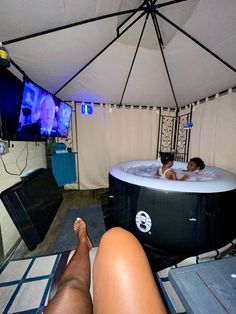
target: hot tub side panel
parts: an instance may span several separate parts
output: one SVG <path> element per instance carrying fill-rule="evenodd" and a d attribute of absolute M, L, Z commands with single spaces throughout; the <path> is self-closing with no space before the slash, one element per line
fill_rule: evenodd
<path fill-rule="evenodd" d="M 136 231 L 138 238 L 142 240 L 146 244 L 154 248 L 174 253 L 180 253 L 190 252 L 196 242 L 198 225 L 197 223 L 198 201 L 199 201 L 197 195 L 193 195 L 185 193 L 156 190 L 142 187 L 140 193 L 138 201 L 137 212 L 143 211 L 150 217 L 151 223 L 151 229 L 147 232 L 144 231 L 137 225 Z"/>
<path fill-rule="evenodd" d="M 148 246 L 154 249 L 161 250 L 168 252 L 186 254 L 197 254 L 221 247 L 236 237 L 236 232 L 233 226 L 236 216 L 236 211 L 232 201 L 235 197 L 236 191 L 210 194 L 166 191 L 153 189 L 132 184 L 120 180 L 109 174 L 110 209 L 115 224 L 133 232 L 144 246 Z"/>
<path fill-rule="evenodd" d="M 137 210 L 137 205 L 140 192 L 140 187 L 120 180 L 116 178 L 109 174 L 109 205 L 110 211 L 114 225 L 122 227 L 134 233 L 136 229 L 135 219 L 132 219 L 135 217 Z"/>

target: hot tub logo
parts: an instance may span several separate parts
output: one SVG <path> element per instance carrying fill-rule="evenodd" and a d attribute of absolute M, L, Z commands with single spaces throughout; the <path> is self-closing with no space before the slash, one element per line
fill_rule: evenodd
<path fill-rule="evenodd" d="M 139 211 L 136 215 L 136 224 L 139 230 L 143 232 L 149 232 L 151 228 L 152 224 L 152 222 L 150 216 L 144 211 Z"/>

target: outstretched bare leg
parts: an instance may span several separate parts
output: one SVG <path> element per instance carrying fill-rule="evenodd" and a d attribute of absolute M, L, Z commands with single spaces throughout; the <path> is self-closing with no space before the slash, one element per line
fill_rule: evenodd
<path fill-rule="evenodd" d="M 167 313 L 164 305 L 156 285 L 149 263 L 142 247 L 136 238 L 129 232 L 121 228 L 116 227 L 111 229 L 104 234 L 101 240 L 96 258 L 95 257 L 93 278 L 94 282 L 93 307 L 95 314 L 147 314 Z"/>
<path fill-rule="evenodd" d="M 49 303 L 45 312 L 47 314 L 51 313 L 56 314 L 62 313 L 71 314 L 77 313 L 86 314 L 91 314 L 93 311 L 92 306 L 92 302 L 89 289 L 90 289 L 90 267 L 89 252 L 92 247 L 91 242 L 87 234 L 86 224 L 81 218 L 77 218 L 74 223 L 73 227 L 76 234 L 78 240 L 78 244 L 74 254 L 68 264 L 65 271 L 62 276 L 61 280 L 60 280 L 58 289 L 55 295 Z"/>

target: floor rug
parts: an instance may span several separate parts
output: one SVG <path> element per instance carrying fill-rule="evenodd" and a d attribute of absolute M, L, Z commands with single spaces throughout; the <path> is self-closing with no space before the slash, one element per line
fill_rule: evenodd
<path fill-rule="evenodd" d="M 68 210 L 59 235 L 56 242 L 55 248 L 55 252 L 61 252 L 69 250 L 75 250 L 77 241 L 76 236 L 73 230 L 73 224 L 76 218 L 80 217 L 86 221 L 87 225 L 88 233 L 92 241 L 94 247 L 98 246 L 101 238 L 105 231 L 105 227 L 102 210 L 100 206 L 87 206 L 89 207 L 72 208 Z"/>
<path fill-rule="evenodd" d="M 1 297 L 0 308 L 0 313 L 18 313 L 39 314 L 43 313 L 48 299 L 51 285 L 53 281 L 53 277 L 56 272 L 62 256 L 62 254 L 52 254 L 52 255 L 7 261 L 0 269 L 0 293 Z"/>

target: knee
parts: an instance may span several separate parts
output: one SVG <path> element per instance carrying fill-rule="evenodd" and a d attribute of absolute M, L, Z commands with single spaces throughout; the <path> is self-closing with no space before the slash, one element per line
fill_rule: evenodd
<path fill-rule="evenodd" d="M 70 277 L 66 278 L 60 282 L 58 290 L 71 290 L 88 291 L 89 289 L 89 287 L 85 281 L 81 278 L 77 276 L 78 277 Z"/>
<path fill-rule="evenodd" d="M 143 250 L 141 245 L 137 238 L 130 232 L 124 229 L 119 227 L 115 227 L 107 231 L 103 236 L 100 242 L 97 254 L 95 259 L 94 266 L 94 274 L 97 274 L 102 269 L 108 270 L 111 264 L 113 266 L 111 271 L 122 269 L 125 267 L 129 267 L 135 263 L 136 263 L 137 257 L 142 260 L 143 254 Z"/>
<path fill-rule="evenodd" d="M 114 247 L 118 248 L 117 247 L 124 245 L 124 243 L 134 242 L 135 241 L 136 242 L 137 240 L 134 235 L 130 232 L 120 227 L 114 227 L 105 232 L 105 233 L 102 237 L 99 247 L 110 247 L 110 248 Z"/>
<path fill-rule="evenodd" d="M 130 232 L 126 230 L 121 227 L 114 227 L 106 231 L 102 237 L 102 241 L 107 241 L 105 242 L 112 241 L 116 241 L 114 240 L 122 238 L 126 237 L 129 237 Z"/>

